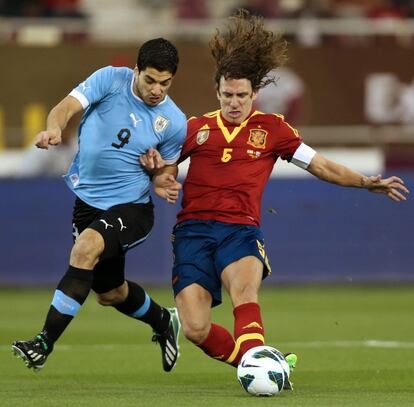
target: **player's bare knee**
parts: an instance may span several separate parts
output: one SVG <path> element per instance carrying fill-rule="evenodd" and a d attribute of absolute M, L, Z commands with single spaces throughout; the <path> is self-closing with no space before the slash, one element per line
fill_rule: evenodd
<path fill-rule="evenodd" d="M 85 241 L 77 241 L 72 249 L 70 260 L 70 264 L 76 267 L 82 268 L 91 269 L 95 266 L 98 261 L 99 257 L 99 253 L 97 249 L 94 245 L 89 242 Z"/>
<path fill-rule="evenodd" d="M 184 335 L 188 340 L 197 345 L 201 344 L 207 337 L 209 332 L 210 326 L 206 326 L 198 324 L 189 324 L 183 323 L 181 327 Z"/>
<path fill-rule="evenodd" d="M 230 294 L 232 301 L 234 305 L 239 305 L 245 303 L 254 302 L 258 302 L 258 288 L 254 285 L 248 284 L 244 284 L 233 288 Z"/>
<path fill-rule="evenodd" d="M 101 254 L 104 248 L 103 238 L 95 231 L 91 231 L 90 233 L 85 231 L 79 236 L 74 245 L 71 252 L 70 260 L 70 264 L 76 267 L 82 268 L 91 269 L 95 266 L 98 261 Z"/>

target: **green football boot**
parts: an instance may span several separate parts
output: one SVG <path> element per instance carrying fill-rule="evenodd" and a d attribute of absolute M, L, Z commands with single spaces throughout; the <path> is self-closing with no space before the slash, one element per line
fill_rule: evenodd
<path fill-rule="evenodd" d="M 179 348 L 178 341 L 180 329 L 181 324 L 179 319 L 178 312 L 176 308 L 166 308 L 170 315 L 170 319 L 169 326 L 165 332 L 161 333 L 154 331 L 152 341 L 158 342 L 161 348 L 163 369 L 167 372 L 171 371 L 174 367 L 176 363 L 179 356 Z"/>
<path fill-rule="evenodd" d="M 284 385 L 284 390 L 293 390 L 293 384 L 290 379 L 292 372 L 295 369 L 297 361 L 297 355 L 293 353 L 286 353 L 284 356 L 287 363 L 288 363 L 290 371 L 290 375 L 289 379 Z"/>

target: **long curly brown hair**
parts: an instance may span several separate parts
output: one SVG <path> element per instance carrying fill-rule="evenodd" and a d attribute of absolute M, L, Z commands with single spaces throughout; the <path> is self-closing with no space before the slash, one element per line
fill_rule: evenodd
<path fill-rule="evenodd" d="M 240 9 L 237 14 L 228 18 L 224 33 L 217 29 L 209 42 L 209 47 L 216 64 L 215 82 L 218 89 L 221 76 L 227 79 L 246 79 L 250 80 L 253 90 L 256 91 L 275 80 L 266 76 L 270 71 L 284 64 L 287 59 L 287 44 L 280 34 L 265 29 L 263 18 L 251 15 L 247 10 Z"/>

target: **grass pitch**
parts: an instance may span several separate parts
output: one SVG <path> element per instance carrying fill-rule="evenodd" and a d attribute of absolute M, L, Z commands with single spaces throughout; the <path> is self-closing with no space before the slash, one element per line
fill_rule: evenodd
<path fill-rule="evenodd" d="M 264 288 L 260 294 L 267 342 L 284 352 L 293 351 L 299 355 L 298 366 L 292 377 L 295 385 L 295 392 L 286 391 L 274 398 L 257 398 L 247 395 L 238 384 L 234 369 L 207 357 L 197 348 L 181 337 L 181 356 L 173 373 L 162 372 L 160 350 L 152 341 L 149 327 L 125 317 L 112 309 L 99 306 L 91 296 L 56 346 L 43 371 L 36 374 L 26 368 L 22 362 L 11 355 L 10 344 L 14 339 L 29 339 L 40 329 L 54 290 L 0 290 L 0 407 L 60 406 L 135 407 L 207 406 L 211 407 L 254 406 L 354 407 L 414 406 L 414 287 L 328 287 L 284 287 L 276 289 Z M 232 329 L 232 316 L 230 304 L 227 298 L 224 304 L 213 312 L 215 321 Z M 149 293 L 163 305 L 173 305 L 169 289 L 148 289 Z"/>

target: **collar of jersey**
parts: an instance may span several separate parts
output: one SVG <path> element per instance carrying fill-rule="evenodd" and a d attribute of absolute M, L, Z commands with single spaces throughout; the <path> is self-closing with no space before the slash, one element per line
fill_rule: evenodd
<path fill-rule="evenodd" d="M 164 99 L 159 103 L 155 106 L 150 106 L 145 103 L 140 97 L 135 94 L 133 90 L 134 78 L 134 74 L 132 74 L 132 77 L 130 86 L 130 90 L 133 97 L 135 99 L 146 106 L 150 108 L 154 108 L 166 102 L 168 95 L 166 95 Z"/>
<path fill-rule="evenodd" d="M 221 130 L 225 138 L 228 143 L 231 143 L 243 128 L 247 125 L 250 118 L 261 112 L 255 111 L 254 111 L 237 127 L 236 127 L 230 132 L 223 122 L 223 120 L 221 116 L 221 110 L 219 110 L 216 117 L 217 119 L 217 124 L 218 126 Z"/>

